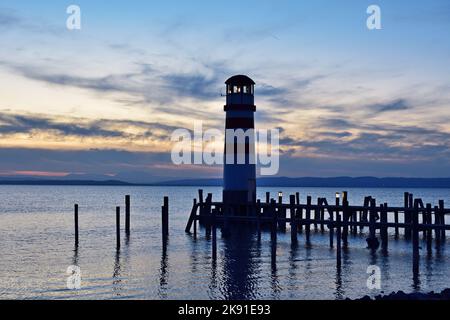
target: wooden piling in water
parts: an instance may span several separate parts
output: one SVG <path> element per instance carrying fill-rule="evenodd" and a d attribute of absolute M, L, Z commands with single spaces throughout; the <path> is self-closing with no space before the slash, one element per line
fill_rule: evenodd
<path fill-rule="evenodd" d="M 411 211 L 407 209 L 412 208 L 412 204 L 410 203 L 411 199 L 409 192 L 405 192 L 404 203 L 404 205 L 405 211 L 403 216 L 404 222 L 406 225 L 405 229 L 404 230 L 405 235 L 405 239 L 411 239 L 411 227 L 409 226 L 411 223 L 412 222 L 411 217 Z"/>
<path fill-rule="evenodd" d="M 281 220 L 278 223 L 278 224 L 280 231 L 285 232 L 286 232 L 286 211 L 284 207 L 282 206 L 283 204 L 283 198 L 284 197 L 280 196 L 278 198 L 278 215 Z"/>
<path fill-rule="evenodd" d="M 302 221 L 303 217 L 303 209 L 300 209 L 300 208 L 296 210 L 296 216 L 299 220 L 297 227 L 299 233 L 303 233 L 303 225 L 301 221 Z M 300 193 L 298 192 L 297 191 L 295 195 L 296 199 L 296 205 L 300 205 Z"/>
<path fill-rule="evenodd" d="M 342 221 L 343 225 L 342 236 L 343 245 L 346 249 L 348 246 L 348 241 L 349 227 L 348 222 L 350 217 L 349 208 L 348 210 L 349 205 L 348 200 L 348 192 L 344 190 L 343 195 L 343 202 L 342 200 L 343 206 L 343 217 Z"/>
<path fill-rule="evenodd" d="M 438 230 L 438 227 L 441 223 L 439 213 L 439 208 L 440 207 L 436 206 L 434 208 L 434 213 L 435 237 L 436 248 L 440 248 L 441 232 L 439 228 Z"/>
<path fill-rule="evenodd" d="M 334 246 L 334 230 L 335 226 L 334 221 L 334 211 L 328 208 L 329 218 L 329 240 L 330 248 L 333 248 Z"/>
<path fill-rule="evenodd" d="M 162 207 L 162 233 L 163 241 L 166 241 L 169 235 L 169 199 L 168 197 L 164 197 L 164 203 Z"/>
<path fill-rule="evenodd" d="M 336 235 L 337 241 L 336 245 L 337 249 L 336 255 L 337 263 L 337 267 L 340 268 L 342 260 L 341 255 L 342 244 L 341 243 L 341 215 L 338 213 L 336 217 Z"/>
<path fill-rule="evenodd" d="M 257 226 L 257 238 L 258 242 L 261 241 L 261 200 L 258 199 L 256 204 L 256 208 Z"/>
<path fill-rule="evenodd" d="M 198 191 L 199 197 L 199 203 L 202 204 L 203 204 L 204 200 L 203 197 L 203 189 L 199 189 Z"/>
<path fill-rule="evenodd" d="M 410 239 L 411 235 L 411 228 L 407 225 L 411 223 L 411 214 L 408 208 L 410 208 L 409 197 L 409 192 L 405 192 L 404 195 L 404 209 L 405 207 L 404 216 L 404 223 L 408 226 L 405 226 L 404 231 L 404 235 L 405 239 Z"/>
<path fill-rule="evenodd" d="M 291 243 L 294 245 L 296 245 L 298 241 L 297 234 L 298 236 L 297 224 L 297 220 L 295 206 L 295 202 L 296 200 L 295 195 L 291 195 L 290 198 L 290 217 L 291 221 L 290 225 L 291 229 Z"/>
<path fill-rule="evenodd" d="M 419 273 L 419 261 L 420 257 L 419 246 L 419 234 L 418 221 L 418 217 L 419 215 L 417 205 L 416 207 L 412 213 L 412 234 L 413 256 L 413 273 L 416 277 Z"/>
<path fill-rule="evenodd" d="M 203 215 L 207 216 L 206 217 L 205 232 L 206 238 L 210 239 L 212 230 L 211 213 L 212 193 L 208 193 L 208 194 L 205 200 L 204 205 Z M 234 211 L 237 212 L 238 212 L 238 210 Z"/>
<path fill-rule="evenodd" d="M 323 204 L 322 198 L 318 198 L 318 202 L 317 205 L 320 206 L 319 212 L 319 216 L 320 222 L 321 220 L 320 227 L 321 233 L 324 233 L 325 231 L 325 210 L 323 206 L 322 208 L 322 202 Z"/>
<path fill-rule="evenodd" d="M 311 208 L 310 210 L 309 207 L 306 210 L 306 222 L 307 220 L 305 227 L 306 243 L 309 244 L 310 244 L 310 229 L 311 221 L 310 223 L 311 217 Z M 307 198 L 307 205 L 310 206 L 311 206 L 312 202 L 312 198 L 313 197 L 309 196 Z"/>
<path fill-rule="evenodd" d="M 398 225 L 399 221 L 399 214 L 398 210 L 395 210 L 394 213 L 394 221 L 396 225 L 395 226 L 395 239 L 398 239 L 399 235 L 399 229 Z"/>
<path fill-rule="evenodd" d="M 131 213 L 130 204 L 130 195 L 126 195 L 125 198 L 125 227 L 126 235 L 129 236 L 130 234 L 130 211 Z"/>
<path fill-rule="evenodd" d="M 193 202 L 193 230 L 194 236 L 196 239 L 197 235 L 197 199 L 194 199 Z M 190 228 L 189 229 L 190 231 Z"/>
<path fill-rule="evenodd" d="M 193 223 L 194 225 L 194 232 L 196 236 L 197 226 L 197 209 L 198 211 L 197 199 L 194 199 L 193 202 L 193 206 L 191 212 L 189 216 L 189 219 L 187 224 L 185 230 L 186 233 L 190 233 Z"/>
<path fill-rule="evenodd" d="M 266 204 L 269 204 L 270 202 L 270 192 L 266 192 Z"/>
<path fill-rule="evenodd" d="M 367 239 L 368 247 L 372 250 L 377 250 L 379 246 L 379 242 L 376 236 L 376 220 L 377 212 L 376 201 L 375 199 L 371 199 L 369 214 L 369 238 Z"/>
<path fill-rule="evenodd" d="M 441 225 L 445 226 L 446 222 L 445 220 L 444 205 L 444 200 L 439 200 L 439 208 L 440 214 L 439 214 L 441 218 Z M 447 230 L 443 229 L 441 231 L 441 243 L 444 243 L 446 240 L 446 231 Z"/>
<path fill-rule="evenodd" d="M 212 212 L 211 216 L 212 224 L 212 258 L 214 262 L 217 258 L 217 236 L 216 217 L 217 209 L 213 209 Z"/>
<path fill-rule="evenodd" d="M 74 207 L 74 225 L 75 243 L 75 247 L 78 247 L 79 245 L 79 229 L 78 212 L 78 204 L 75 204 Z"/>
<path fill-rule="evenodd" d="M 120 207 L 116 207 L 116 249 L 119 250 L 121 246 L 120 233 Z"/>
<path fill-rule="evenodd" d="M 426 237 L 427 245 L 427 251 L 428 255 L 431 255 L 432 253 L 432 227 L 431 229 L 432 221 L 432 207 L 431 203 L 428 203 L 426 206 L 426 224 L 430 226 L 431 227 L 427 227 L 424 232 Z"/>
<path fill-rule="evenodd" d="M 277 218 L 276 203 L 274 199 L 271 199 L 270 207 L 269 212 L 272 219 L 271 228 L 271 240 L 272 242 L 276 242 L 277 240 Z"/>
<path fill-rule="evenodd" d="M 388 223 L 388 218 L 387 214 L 388 206 L 386 202 L 385 204 L 381 206 L 380 219 L 381 225 L 380 230 L 380 234 L 382 242 L 382 249 L 383 251 L 387 251 L 388 247 L 388 228 L 386 224 Z"/>

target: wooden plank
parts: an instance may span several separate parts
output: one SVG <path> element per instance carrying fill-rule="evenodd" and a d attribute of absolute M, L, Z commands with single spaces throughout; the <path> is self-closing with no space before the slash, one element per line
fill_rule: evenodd
<path fill-rule="evenodd" d="M 290 225 L 291 229 L 291 243 L 292 245 L 296 245 L 298 242 L 297 234 L 298 236 L 297 222 L 295 206 L 295 202 L 296 200 L 295 195 L 291 195 L 290 198 L 290 202 L 291 206 L 290 213 L 291 221 Z"/>
<path fill-rule="evenodd" d="M 185 232 L 189 234 L 192 227 L 192 226 L 195 222 L 194 229 L 196 232 L 196 227 L 197 221 L 196 223 L 197 218 L 196 218 L 198 207 L 197 201 L 198 200 L 194 199 L 194 203 L 190 213 L 187 225 L 185 229 Z"/>

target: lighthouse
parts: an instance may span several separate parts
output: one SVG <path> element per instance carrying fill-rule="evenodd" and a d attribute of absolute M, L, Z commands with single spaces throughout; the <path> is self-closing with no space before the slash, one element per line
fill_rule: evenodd
<path fill-rule="evenodd" d="M 225 82 L 226 86 L 226 103 L 224 110 L 226 113 L 226 123 L 225 127 L 226 131 L 225 139 L 224 166 L 223 201 L 225 205 L 238 206 L 256 202 L 256 175 L 255 146 L 254 131 L 255 127 L 254 114 L 256 111 L 256 107 L 254 103 L 254 90 L 255 82 L 247 76 L 243 75 L 237 75 L 230 78 Z"/>

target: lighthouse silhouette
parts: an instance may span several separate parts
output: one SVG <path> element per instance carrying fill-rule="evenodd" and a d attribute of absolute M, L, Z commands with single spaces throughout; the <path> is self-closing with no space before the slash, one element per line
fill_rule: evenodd
<path fill-rule="evenodd" d="M 252 203 L 256 203 L 256 161 L 252 160 L 252 154 L 255 160 L 255 146 L 254 131 L 255 127 L 254 114 L 256 111 L 256 107 L 254 103 L 254 90 L 255 82 L 247 76 L 243 75 L 237 75 L 230 78 L 225 82 L 226 86 L 226 103 L 224 110 L 226 113 L 226 129 L 225 146 L 223 200 L 224 205 L 229 206 L 241 206 L 240 212 L 243 206 Z M 234 132 L 232 136 L 229 133 Z"/>

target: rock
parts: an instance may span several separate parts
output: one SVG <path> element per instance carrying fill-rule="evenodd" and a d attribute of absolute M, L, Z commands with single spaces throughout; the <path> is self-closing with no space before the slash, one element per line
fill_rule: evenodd
<path fill-rule="evenodd" d="M 434 300 L 450 300 L 450 289 L 445 289 L 440 293 L 436 293 L 432 291 L 428 293 L 415 292 L 410 294 L 406 294 L 405 292 L 401 291 L 396 292 L 392 292 L 388 295 L 378 295 L 373 299 L 378 301 L 387 300 L 405 301 L 409 300 L 413 301 Z M 365 301 L 373 301 L 370 297 L 366 295 L 361 299 L 358 300 Z"/>

